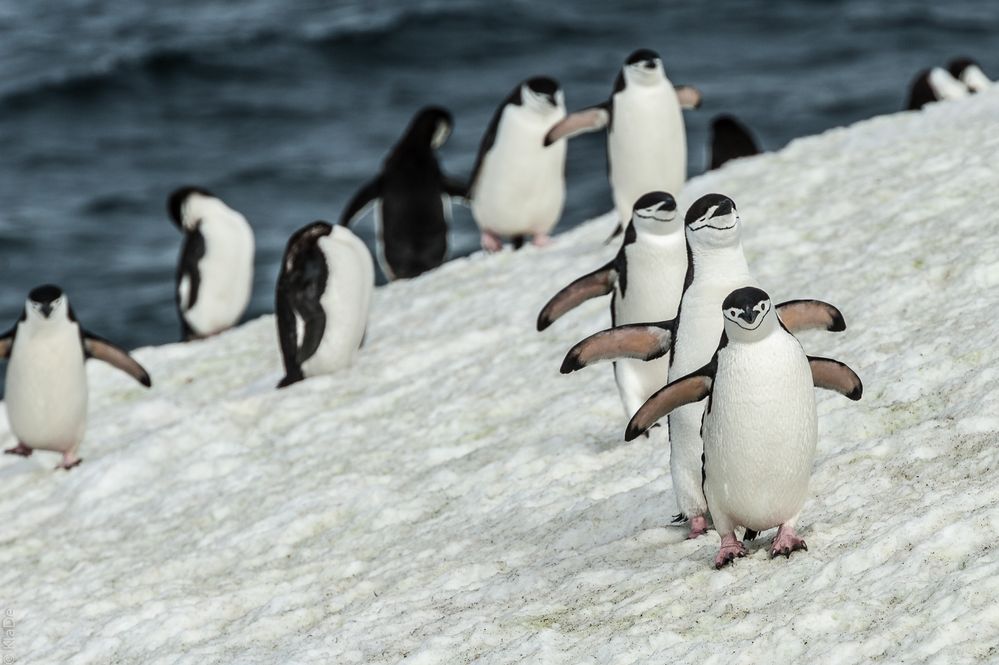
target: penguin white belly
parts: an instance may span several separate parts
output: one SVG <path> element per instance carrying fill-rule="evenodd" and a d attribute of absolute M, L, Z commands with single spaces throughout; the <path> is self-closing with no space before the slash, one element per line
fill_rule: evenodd
<path fill-rule="evenodd" d="M 343 227 L 336 226 L 330 235 L 319 238 L 318 245 L 326 257 L 329 271 L 325 290 L 319 301 L 326 315 L 326 323 L 321 342 L 313 355 L 301 364 L 304 376 L 314 376 L 331 372 L 350 365 L 355 358 L 367 328 L 369 307 L 374 283 L 374 266 L 369 251 L 360 239 Z"/>
<path fill-rule="evenodd" d="M 724 322 L 720 305 L 731 291 L 744 286 L 756 286 L 756 281 L 746 273 L 739 273 L 718 276 L 712 281 L 698 280 L 689 287 L 683 298 L 675 346 L 673 350 L 673 363 L 669 370 L 669 381 L 674 381 L 707 364 L 717 348 L 724 329 Z M 670 467 L 679 510 L 684 516 L 704 514 L 707 507 L 703 496 L 701 472 L 701 456 L 703 451 L 700 430 L 706 402 L 701 401 L 680 407 L 672 412 L 668 419 L 671 452 Z"/>
<path fill-rule="evenodd" d="M 471 204 L 473 215 L 479 227 L 504 236 L 523 234 L 548 234 L 554 227 L 560 218 L 565 199 L 565 184 L 564 173 L 566 142 L 560 141 L 548 147 L 543 146 L 544 138 L 550 127 L 565 117 L 564 112 L 540 118 L 519 108 L 507 106 L 503 113 L 493 145 L 484 157 L 474 190 Z"/>
<path fill-rule="evenodd" d="M 6 404 L 11 430 L 19 441 L 32 448 L 62 452 L 74 450 L 83 439 L 87 417 L 88 388 L 79 329 L 76 324 L 63 326 L 51 333 L 20 334 L 16 337 L 6 374 Z"/>
<path fill-rule="evenodd" d="M 252 291 L 254 252 L 254 236 L 248 223 L 240 216 L 222 221 L 206 218 L 199 227 L 205 243 L 205 254 L 198 263 L 199 285 L 195 304 L 184 315 L 189 325 L 200 335 L 209 335 L 226 329 L 236 324 L 248 305 Z"/>
<path fill-rule="evenodd" d="M 622 294 L 620 278 L 617 285 L 614 299 L 615 321 L 617 325 L 655 321 L 665 321 L 675 317 L 682 293 L 687 261 L 685 243 L 681 232 L 677 238 L 644 239 L 626 247 L 627 280 L 626 289 Z M 669 369 L 669 353 L 660 358 L 649 362 L 632 359 L 619 360 L 615 364 L 615 375 L 626 416 L 630 419 L 650 396 L 665 385 Z"/>
<path fill-rule="evenodd" d="M 635 201 L 649 191 L 666 191 L 678 197 L 686 180 L 687 157 L 685 128 L 681 109 L 673 90 L 665 87 L 646 90 L 626 91 L 615 96 L 614 115 L 608 137 L 608 152 L 610 164 L 610 181 L 616 208 L 622 221 L 628 219 Z"/>
<path fill-rule="evenodd" d="M 704 420 L 705 492 L 710 510 L 716 521 L 728 521 L 734 526 L 744 526 L 758 531 L 777 526 L 793 518 L 799 513 L 806 498 L 817 441 L 817 420 L 812 376 L 807 358 L 796 340 L 788 334 L 776 333 L 756 343 L 738 345 L 738 350 L 722 349 L 726 362 L 720 362 L 713 387 L 712 406 Z"/>

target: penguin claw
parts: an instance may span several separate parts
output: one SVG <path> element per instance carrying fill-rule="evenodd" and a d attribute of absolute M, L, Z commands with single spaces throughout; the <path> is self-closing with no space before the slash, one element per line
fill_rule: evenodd
<path fill-rule="evenodd" d="M 54 468 L 58 470 L 62 469 L 67 471 L 78 466 L 82 463 L 83 459 L 81 458 L 77 458 L 72 461 L 65 460 Z"/>
<path fill-rule="evenodd" d="M 20 456 L 27 457 L 31 456 L 34 450 L 23 443 L 19 442 L 17 446 L 4 450 L 4 454 L 16 455 Z"/>
<path fill-rule="evenodd" d="M 806 551 L 808 550 L 806 542 L 798 536 L 790 526 L 781 525 L 770 549 L 770 557 L 775 558 L 779 555 L 789 559 L 791 554 L 795 551 L 801 550 Z"/>
<path fill-rule="evenodd" d="M 722 537 L 722 541 L 720 549 L 714 560 L 714 565 L 716 569 L 720 569 L 738 558 L 747 556 L 747 550 L 744 544 L 736 538 L 734 534 L 729 534 Z"/>

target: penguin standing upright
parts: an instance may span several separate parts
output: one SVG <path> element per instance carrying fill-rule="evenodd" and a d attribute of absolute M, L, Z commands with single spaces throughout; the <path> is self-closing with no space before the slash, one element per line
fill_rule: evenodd
<path fill-rule="evenodd" d="M 701 367 L 710 358 L 725 325 L 718 309 L 728 293 L 744 284 L 755 284 L 742 250 L 740 222 L 733 200 L 719 194 L 708 194 L 697 200 L 688 210 L 685 220 L 689 259 L 677 317 L 672 321 L 635 324 L 597 333 L 577 344 L 568 353 L 562 367 L 564 374 L 599 361 L 619 358 L 656 359 L 667 350 L 671 352 L 668 381 Z M 703 404 L 688 404 L 673 410 L 669 416 L 670 467 L 679 514 L 675 518 L 676 524 L 689 519 L 691 539 L 707 531 L 706 505 L 701 484 L 700 466 L 703 449 L 700 434 Z M 778 306 L 787 327 L 793 332 L 811 329 L 845 330 L 844 318 L 834 306 L 816 300 L 793 300 Z"/>
<path fill-rule="evenodd" d="M 674 86 L 666 75 L 660 55 L 648 49 L 640 49 L 629 55 L 618 75 L 610 98 L 601 104 L 573 113 L 551 128 L 546 137 L 546 144 L 552 144 L 561 139 L 607 127 L 608 172 L 620 228 L 630 216 L 633 203 L 646 192 L 663 190 L 679 197 L 686 179 L 687 159 L 686 131 L 682 113 L 682 108 L 696 108 L 701 102 L 700 92 L 690 86 Z"/>
<path fill-rule="evenodd" d="M 214 335 L 235 325 L 247 307 L 252 293 L 254 261 L 254 234 L 244 216 L 204 189 L 197 187 L 184 187 L 176 190 L 169 196 L 167 206 L 171 220 L 185 234 L 176 273 L 176 301 L 182 329 L 182 337 L 185 341 Z"/>
<path fill-rule="evenodd" d="M 317 221 L 298 230 L 289 240 L 282 261 L 276 289 L 276 319 L 280 346 L 286 374 L 279 384 L 279 389 L 312 376 L 333 372 L 352 363 L 363 341 L 368 321 L 368 312 L 374 284 L 374 266 L 369 251 L 362 241 L 347 228 Z"/>
<path fill-rule="evenodd" d="M 49 284 L 37 287 L 30 292 L 21 317 L 15 326 L 0 336 L 0 357 L 9 359 L 6 376 L 5 402 L 11 430 L 18 440 L 18 446 L 5 450 L 7 454 L 30 456 L 36 449 L 63 453 L 63 460 L 56 468 L 69 469 L 81 463 L 76 454 L 85 434 L 88 398 L 88 386 L 84 363 L 87 358 L 98 358 L 127 373 L 147 388 L 151 386 L 150 376 L 126 351 L 82 328 L 76 319 L 67 297 L 58 286 Z"/>
<path fill-rule="evenodd" d="M 345 208 L 340 220 L 340 225 L 347 226 L 364 212 L 370 204 L 376 202 L 378 257 L 383 271 L 390 280 L 415 277 L 442 264 L 447 254 L 447 237 L 451 208 L 451 197 L 466 198 L 468 189 L 464 184 L 442 173 L 434 152 L 448 140 L 453 126 L 452 116 L 445 108 L 424 107 L 414 116 L 404 134 L 386 158 L 380 174 L 360 188 Z"/>
<path fill-rule="evenodd" d="M 790 334 L 771 304 L 768 294 L 755 287 L 743 287 L 727 295 L 721 306 L 725 332 L 709 363 L 672 381 L 648 400 L 630 422 L 625 437 L 630 441 L 671 411 L 708 398 L 703 423 L 702 480 L 707 503 L 722 544 L 714 562 L 718 568 L 747 553 L 744 544 L 735 536 L 735 528 L 745 527 L 749 538 L 766 529 L 779 527 L 770 549 L 771 556 L 786 555 L 808 546 L 793 530 L 805 500 L 816 448 L 817 418 L 813 386 L 834 390 L 859 401 L 864 387 L 854 371 L 838 361 L 807 356 L 796 338 Z"/>
<path fill-rule="evenodd" d="M 537 324 L 538 331 L 544 330 L 563 314 L 589 298 L 613 292 L 611 303 L 611 319 L 614 326 L 649 321 L 663 321 L 675 318 L 682 293 L 687 264 L 687 248 L 683 225 L 674 198 L 666 192 L 650 192 L 637 200 L 619 252 L 613 260 L 601 268 L 576 280 L 556 294 L 540 312 Z M 633 359 L 622 359 L 614 364 L 615 377 L 625 412 L 628 418 L 661 386 L 669 365 L 669 352 L 650 362 Z"/>
<path fill-rule="evenodd" d="M 545 245 L 562 212 L 566 189 L 564 173 L 566 149 L 564 144 L 544 147 L 544 138 L 549 129 L 565 117 L 564 95 L 558 83 L 549 77 L 534 77 L 519 84 L 504 100 L 493 116 L 483 137 L 469 183 L 472 214 L 481 232 L 482 248 L 491 252 L 501 250 L 504 237 L 511 239 L 515 248 L 520 247 L 528 236 L 535 245 Z"/>

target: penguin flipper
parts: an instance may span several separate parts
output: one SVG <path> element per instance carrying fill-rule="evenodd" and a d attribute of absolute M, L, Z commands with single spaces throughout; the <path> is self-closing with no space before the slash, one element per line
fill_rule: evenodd
<path fill-rule="evenodd" d="M 701 106 L 703 99 L 702 93 L 696 87 L 688 85 L 677 85 L 674 88 L 681 106 L 685 110 L 697 109 Z"/>
<path fill-rule="evenodd" d="M 548 146 L 563 138 L 571 138 L 578 135 L 598 130 L 607 126 L 610 120 L 610 113 L 605 105 L 598 105 L 570 114 L 551 128 L 545 138 L 544 145 Z"/>
<path fill-rule="evenodd" d="M 149 375 L 146 370 L 125 351 L 107 340 L 85 330 L 81 330 L 85 352 L 87 356 L 101 360 L 128 374 L 145 387 L 151 387 L 152 383 Z"/>
<path fill-rule="evenodd" d="M 778 314 L 788 331 L 794 333 L 806 330 L 819 329 L 836 332 L 842 331 L 846 329 L 845 321 L 840 311 L 834 305 L 818 300 L 792 300 L 777 305 Z"/>
<path fill-rule="evenodd" d="M 816 387 L 839 392 L 851 400 L 856 401 L 861 399 L 863 391 L 862 381 L 856 373 L 844 363 L 832 359 L 810 356 L 808 358 L 815 388 Z"/>
<path fill-rule="evenodd" d="M 561 290 L 547 302 L 539 314 L 537 321 L 537 331 L 543 331 L 564 314 L 589 299 L 605 295 L 612 291 L 618 277 L 615 260 L 577 279 Z"/>
<path fill-rule="evenodd" d="M 13 343 L 17 327 L 17 324 L 12 328 L 0 335 L 0 359 L 5 359 L 9 357 Z"/>
<path fill-rule="evenodd" d="M 672 346 L 676 319 L 664 322 L 644 323 L 623 325 L 596 333 L 579 342 L 567 353 L 560 370 L 564 375 L 600 361 L 624 358 L 632 358 L 647 361 L 659 358 L 669 352 Z"/>
<path fill-rule="evenodd" d="M 713 359 L 708 365 L 669 384 L 652 395 L 634 415 L 629 422 L 625 435 L 625 441 L 632 441 L 650 428 L 659 420 L 680 406 L 699 401 L 709 395 L 713 384 L 717 360 Z"/>
<path fill-rule="evenodd" d="M 381 177 L 380 175 L 366 183 L 356 192 L 345 208 L 338 223 L 342 226 L 348 226 L 354 221 L 365 213 L 369 207 L 380 197 L 381 187 Z"/>

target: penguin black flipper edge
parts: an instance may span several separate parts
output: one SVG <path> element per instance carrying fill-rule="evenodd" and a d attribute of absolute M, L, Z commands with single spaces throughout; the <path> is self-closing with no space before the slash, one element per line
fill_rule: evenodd
<path fill-rule="evenodd" d="M 847 329 L 843 315 L 834 305 L 818 300 L 792 300 L 777 305 L 778 314 L 788 332 L 795 333 L 806 330 L 819 329 L 835 332 L 840 332 Z"/>
<path fill-rule="evenodd" d="M 675 320 L 661 322 L 643 323 L 623 325 L 596 333 L 579 342 L 567 353 L 561 368 L 561 373 L 567 374 L 600 361 L 627 358 L 649 361 L 662 357 L 671 350 L 675 325 Z"/>
<path fill-rule="evenodd" d="M 83 346 L 87 357 L 101 360 L 128 374 L 145 387 L 151 387 L 152 383 L 148 372 L 124 350 L 109 341 L 81 328 L 81 335 L 83 339 Z"/>
<path fill-rule="evenodd" d="M 365 183 L 354 195 L 342 213 L 339 224 L 342 226 L 347 226 L 365 213 L 366 213 L 370 206 L 374 204 L 380 196 L 381 190 L 381 177 L 379 176 Z"/>
<path fill-rule="evenodd" d="M 628 425 L 625 436 L 625 441 L 631 441 L 649 429 L 659 420 L 680 406 L 699 401 L 710 394 L 714 380 L 717 363 L 717 356 L 712 362 L 696 371 L 668 384 L 651 396 L 632 418 Z"/>
<path fill-rule="evenodd" d="M 548 301 L 539 314 L 537 322 L 537 331 L 543 331 L 563 315 L 587 300 L 608 294 L 613 290 L 618 277 L 615 259 L 602 267 L 577 279 L 562 289 Z"/>
<path fill-rule="evenodd" d="M 611 118 L 609 101 L 570 114 L 551 128 L 545 138 L 544 145 L 548 146 L 563 138 L 569 139 L 578 135 L 595 131 L 602 129 L 608 125 Z"/>
<path fill-rule="evenodd" d="M 843 363 L 835 360 L 821 357 L 807 356 L 815 387 L 821 388 L 838 392 L 853 401 L 861 400 L 863 392 L 863 385 L 861 379 L 850 367 Z"/>

